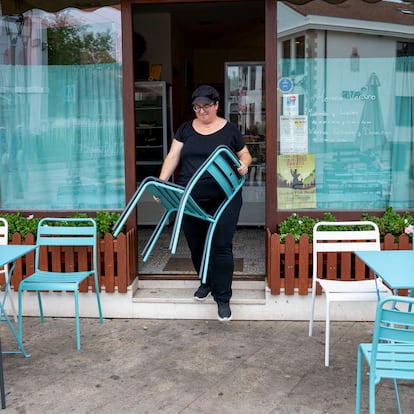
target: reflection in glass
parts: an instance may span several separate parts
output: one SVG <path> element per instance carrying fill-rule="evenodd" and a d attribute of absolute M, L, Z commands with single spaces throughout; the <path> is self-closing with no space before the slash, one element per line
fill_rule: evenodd
<path fill-rule="evenodd" d="M 308 153 L 315 156 L 316 192 L 316 209 L 350 209 L 361 210 L 378 209 L 382 210 L 389 205 L 396 209 L 405 209 L 414 208 L 414 137 L 412 133 L 414 129 L 414 78 L 411 70 L 414 60 L 413 56 L 395 58 L 360 58 L 359 72 L 351 71 L 346 58 L 316 59 L 306 59 L 304 75 L 290 74 L 295 88 L 289 93 L 304 100 L 297 115 L 289 115 L 293 126 L 296 118 L 306 116 L 307 126 Z M 279 142 L 289 139 L 286 128 L 279 131 Z M 298 67 L 295 62 L 281 62 L 280 67 Z M 305 193 L 296 188 L 295 197 L 303 197 Z M 282 200 L 278 200 L 279 207 L 286 204 Z M 290 145 L 291 153 L 295 152 L 295 146 Z M 290 187 L 287 197 L 293 196 Z M 280 115 L 284 115 L 282 107 Z"/>

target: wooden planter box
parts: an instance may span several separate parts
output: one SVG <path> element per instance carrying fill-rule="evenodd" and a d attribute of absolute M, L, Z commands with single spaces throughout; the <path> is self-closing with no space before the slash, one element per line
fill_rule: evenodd
<path fill-rule="evenodd" d="M 269 287 L 272 295 L 279 295 L 284 288 L 284 295 L 306 295 L 310 294 L 310 289 L 312 285 L 312 243 L 309 242 L 307 235 L 302 235 L 297 243 L 291 233 L 287 236 L 284 244 L 281 243 L 279 234 L 272 234 L 267 228 L 266 235 L 267 261 L 266 266 Z M 373 278 L 373 273 L 363 262 L 352 253 L 346 252 L 344 253 L 329 253 L 325 258 L 322 268 L 322 274 L 331 279 L 347 280 L 352 273 L 357 280 Z M 407 250 L 412 248 L 410 242 L 409 237 L 405 234 L 400 235 L 396 242 L 393 235 L 387 234 L 381 243 L 381 249 L 388 250 Z M 317 295 L 322 293 L 320 287 Z M 407 293 L 401 291 L 401 295 Z"/>
<path fill-rule="evenodd" d="M 98 247 L 98 273 L 100 288 L 104 287 L 106 293 L 113 293 L 116 291 L 120 293 L 126 293 L 128 287 L 135 278 L 137 273 L 136 253 L 136 230 L 134 229 L 125 234 L 121 233 L 115 240 L 110 233 L 105 234 L 104 238 L 99 240 Z M 86 268 L 90 259 L 90 249 L 86 247 L 67 247 L 63 248 L 57 247 L 52 247 L 47 250 L 42 251 L 42 263 L 46 263 L 46 270 L 58 270 L 68 268 Z M 34 270 L 35 253 L 31 252 L 16 262 L 11 283 L 15 291 L 17 291 L 20 281 L 31 274 Z M 20 234 L 14 233 L 11 244 L 35 244 L 35 237 L 31 234 L 28 235 L 23 243 L 22 243 Z M 81 285 L 80 292 L 88 292 L 89 288 L 93 286 L 93 280 L 90 278 Z"/>

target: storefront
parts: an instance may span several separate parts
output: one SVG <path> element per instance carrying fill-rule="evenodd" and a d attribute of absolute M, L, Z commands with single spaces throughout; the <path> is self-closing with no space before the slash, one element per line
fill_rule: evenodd
<path fill-rule="evenodd" d="M 90 211 L 104 209 L 121 210 L 144 176 L 157 174 L 174 131 L 183 120 L 192 117 L 190 99 L 193 88 L 202 83 L 213 84 L 221 94 L 223 115 L 238 125 L 254 158 L 244 190 L 245 203 L 240 224 L 277 231 L 277 224 L 293 212 L 319 216 L 328 210 L 340 218 L 360 218 L 361 211 L 381 214 L 389 204 L 396 210 L 414 210 L 413 66 L 414 32 L 408 20 L 414 9 L 411 5 L 391 8 L 389 1 L 372 4 L 347 0 L 348 7 L 317 1 L 296 5 L 304 2 L 248 1 L 94 1 L 77 1 L 76 8 L 63 9 L 76 3 L 67 0 L 49 2 L 44 0 L 2 0 L 1 68 L 0 135 L 2 148 L 1 167 L 0 210 L 36 213 Z M 139 222 L 152 225 L 159 213 L 150 200 L 144 201 Z M 127 224 L 134 227 L 138 220 L 134 216 Z M 348 9 L 358 7 L 358 19 Z"/>

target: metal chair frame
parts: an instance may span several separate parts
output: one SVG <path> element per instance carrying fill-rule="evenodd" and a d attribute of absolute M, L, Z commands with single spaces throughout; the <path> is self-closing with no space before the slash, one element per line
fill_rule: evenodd
<path fill-rule="evenodd" d="M 240 165 L 238 158 L 228 147 L 223 145 L 218 147 L 199 168 L 185 187 L 150 176 L 144 179 L 123 211 L 120 217 L 113 227 L 114 237 L 119 234 L 127 219 L 135 208 L 144 192 L 148 191 L 160 199 L 165 211 L 145 246 L 142 252 L 144 262 L 147 260 L 167 223 L 174 212 L 176 216 L 169 247 L 171 253 L 175 255 L 184 215 L 190 215 L 210 223 L 205 242 L 202 262 L 199 276 L 203 284 L 206 281 L 212 241 L 215 228 L 223 212 L 234 197 L 244 184 L 246 176 L 238 176 L 237 169 Z M 204 174 L 210 174 L 223 190 L 225 197 L 221 204 L 213 214 L 209 214 L 201 207 L 197 203 L 191 195 L 192 191 Z"/>
<path fill-rule="evenodd" d="M 329 366 L 330 328 L 330 306 L 332 302 L 377 301 L 383 296 L 392 294 L 391 290 L 375 275 L 374 279 L 358 280 L 352 279 L 352 275 L 349 275 L 349 280 L 328 279 L 319 273 L 323 268 L 321 260 L 323 255 L 329 254 L 369 250 L 380 250 L 380 233 L 376 223 L 369 221 L 352 221 L 332 222 L 320 221 L 313 227 L 313 261 L 312 284 L 312 297 L 311 314 L 309 324 L 309 336 L 312 336 L 317 284 L 321 286 L 326 299 L 325 355 L 325 366 Z"/>
<path fill-rule="evenodd" d="M 377 309 L 372 343 L 361 343 L 358 348 L 356 392 L 356 414 L 361 413 L 361 405 L 363 361 L 367 362 L 369 369 L 369 414 L 376 414 L 376 406 L 375 391 L 376 387 L 382 379 L 393 379 L 398 412 L 402 413 L 397 380 L 414 380 L 414 316 L 412 309 L 414 298 L 397 296 L 391 296 L 380 300 Z"/>
<path fill-rule="evenodd" d="M 35 260 L 35 269 L 34 273 L 21 281 L 18 290 L 18 337 L 22 342 L 22 295 L 23 291 L 36 291 L 38 300 L 41 321 L 44 322 L 44 316 L 41 295 L 41 291 L 69 291 L 74 293 L 75 308 L 76 340 L 77 349 L 80 350 L 80 332 L 79 299 L 78 295 L 80 283 L 92 275 L 93 278 L 94 288 L 96 296 L 100 322 L 103 323 L 103 319 L 99 291 L 97 256 L 98 252 L 97 247 L 97 234 L 96 223 L 93 219 L 87 218 L 43 218 L 38 224 Z M 81 270 L 75 269 L 70 272 L 66 272 L 48 271 L 41 268 L 41 248 L 54 247 L 74 246 L 91 247 L 92 251 L 91 258 L 91 268 L 87 270 Z"/>

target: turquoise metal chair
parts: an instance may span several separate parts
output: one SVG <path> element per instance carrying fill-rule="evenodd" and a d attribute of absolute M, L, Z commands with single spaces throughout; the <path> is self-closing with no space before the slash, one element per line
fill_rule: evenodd
<path fill-rule="evenodd" d="M 406 380 L 414 380 L 414 314 L 410 311 L 414 302 L 413 298 L 397 296 L 390 296 L 381 300 L 378 305 L 377 310 L 372 343 L 363 343 L 358 346 L 356 397 L 356 414 L 361 412 L 362 369 L 364 359 L 369 367 L 369 414 L 376 414 L 375 401 L 375 386 L 383 379 L 393 379 L 397 403 L 398 413 L 402 414 L 397 382 L 397 379 Z"/>
<path fill-rule="evenodd" d="M 175 213 L 175 220 L 169 247 L 171 253 L 175 255 L 184 215 L 190 215 L 210 223 L 206 238 L 202 263 L 199 276 L 204 284 L 206 280 L 212 241 L 216 225 L 225 209 L 243 185 L 245 181 L 245 176 L 238 176 L 237 169 L 240 165 L 238 158 L 228 147 L 223 145 L 218 147 L 199 168 L 185 187 L 150 176 L 143 180 L 141 184 L 115 224 L 113 230 L 115 237 L 119 234 L 127 219 L 136 206 L 144 192 L 148 191 L 160 199 L 165 211 L 142 252 L 143 261 L 147 261 L 158 239 L 173 213 Z M 213 214 L 209 214 L 197 204 L 191 195 L 193 189 L 204 174 L 210 174 L 223 190 L 225 197 L 221 204 Z"/>
<path fill-rule="evenodd" d="M 97 230 L 95 220 L 88 218 L 43 218 L 38 224 L 35 260 L 35 272 L 20 282 L 18 292 L 18 337 L 22 342 L 22 295 L 24 291 L 36 291 L 37 293 L 41 321 L 44 322 L 44 316 L 41 295 L 41 291 L 67 291 L 74 292 L 77 349 L 80 350 L 80 333 L 79 300 L 78 296 L 80 283 L 92 275 L 96 296 L 100 323 L 103 323 L 102 312 L 99 293 L 97 257 Z M 49 271 L 44 269 L 47 258 L 42 250 L 52 247 L 61 248 L 63 253 L 66 246 L 81 247 L 91 247 L 90 259 L 81 264 L 76 258 L 80 252 L 74 254 L 73 271 Z"/>

